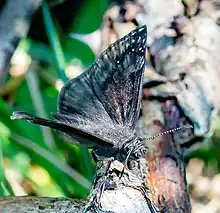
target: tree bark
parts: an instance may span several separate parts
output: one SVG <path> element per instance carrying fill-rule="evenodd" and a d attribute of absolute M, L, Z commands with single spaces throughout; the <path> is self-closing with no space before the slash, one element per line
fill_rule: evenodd
<path fill-rule="evenodd" d="M 171 139 L 155 140 L 148 143 L 149 152 L 148 157 L 149 175 L 147 179 L 148 186 L 152 192 L 151 198 L 160 208 L 162 212 L 190 212 L 190 207 L 189 196 L 187 192 L 187 184 L 185 178 L 185 172 L 183 156 L 188 154 L 194 149 L 200 147 L 204 137 L 209 132 L 214 119 L 219 109 L 219 99 L 218 94 L 220 90 L 219 57 L 218 52 L 220 48 L 220 27 L 216 24 L 219 17 L 217 12 L 219 3 L 218 1 L 200 1 L 197 5 L 192 16 L 188 17 L 176 11 L 177 17 L 173 17 L 170 29 L 165 27 L 166 20 L 161 27 L 153 22 L 154 27 L 151 28 L 149 34 L 156 35 L 150 42 L 149 52 L 153 68 L 159 75 L 153 75 L 149 74 L 150 78 L 147 78 L 145 87 L 144 96 L 148 101 L 143 103 L 143 114 L 145 126 L 145 131 L 151 130 L 152 122 L 166 129 L 173 128 L 187 124 L 193 124 L 194 128 L 193 132 L 189 129 L 173 134 Z M 151 20 L 151 13 L 147 13 L 145 17 L 150 23 Z M 160 5 L 163 10 L 161 14 L 166 13 L 165 4 L 164 7 Z M 154 122 L 151 121 L 151 116 L 154 111 L 153 118 Z M 161 1 L 154 1 L 154 4 L 159 3 Z M 148 9 L 150 6 L 149 0 L 147 6 Z M 160 21 L 165 19 L 159 18 Z M 172 7 L 168 3 L 168 7 Z"/>
<path fill-rule="evenodd" d="M 191 208 L 188 191 L 187 190 L 187 184 L 185 178 L 185 170 L 183 156 L 183 151 L 178 142 L 178 138 L 182 135 L 182 131 L 187 132 L 185 131 L 191 132 L 190 128 L 179 132 L 173 133 L 163 135 L 151 140 L 145 140 L 148 148 L 147 160 L 148 164 L 148 172 L 145 181 L 150 190 L 149 198 L 156 204 L 161 212 L 179 213 L 186 212 L 191 212 Z M 139 122 L 140 135 L 145 138 L 149 137 L 150 132 L 152 136 L 157 134 L 179 126 L 179 120 L 184 118 L 177 117 L 178 110 L 172 101 L 161 102 L 157 100 L 144 100 L 142 106 L 143 114 Z"/>
<path fill-rule="evenodd" d="M 41 212 L 47 213 L 58 212 L 72 213 L 75 212 L 81 212 L 83 207 L 86 203 L 86 200 L 82 200 L 82 202 L 79 198 L 78 200 L 63 198 L 52 198 L 46 197 L 48 198 L 27 197 L 23 196 L 25 197 L 0 197 L 0 207 L 1 213 L 12 213 L 18 212 L 16 213 Z"/>

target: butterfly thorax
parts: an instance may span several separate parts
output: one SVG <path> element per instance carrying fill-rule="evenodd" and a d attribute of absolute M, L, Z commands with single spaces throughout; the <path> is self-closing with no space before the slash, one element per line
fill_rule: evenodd
<path fill-rule="evenodd" d="M 113 157 L 121 161 L 124 161 L 129 158 L 129 159 L 133 159 L 136 160 L 142 158 L 143 158 L 146 156 L 147 150 L 146 146 L 144 143 L 143 139 L 135 135 L 134 136 L 133 138 L 121 140 L 116 143 L 115 143 L 114 147 L 109 149 L 103 148 L 93 149 L 93 157 L 95 161 L 99 161 L 102 160 L 107 157 Z"/>
<path fill-rule="evenodd" d="M 127 156 L 130 155 L 130 157 L 133 157 L 137 159 L 144 157 L 145 157 L 147 150 L 147 149 L 142 138 L 135 136 L 130 140 L 124 141 L 122 144 L 121 150 L 120 151 Z"/>

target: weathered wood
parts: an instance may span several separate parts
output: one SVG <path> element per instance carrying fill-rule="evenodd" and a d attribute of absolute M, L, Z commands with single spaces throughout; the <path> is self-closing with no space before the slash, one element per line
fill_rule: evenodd
<path fill-rule="evenodd" d="M 148 147 L 147 161 L 148 163 L 148 172 L 146 178 L 146 184 L 150 190 L 150 194 L 149 195 L 151 199 L 159 208 L 161 212 L 179 212 L 179 213 L 191 211 L 189 196 L 187 192 L 187 186 L 185 178 L 185 170 L 182 152 L 182 147 L 176 142 L 182 132 L 177 132 L 173 134 L 168 134 L 156 138 L 152 140 L 147 140 L 146 143 Z M 144 132 L 145 138 L 149 137 L 149 133 L 156 135 L 159 133 L 178 126 L 176 122 L 180 121 L 176 115 L 177 109 L 174 110 L 175 105 L 171 102 L 162 103 L 155 100 L 153 101 L 144 100 L 142 107 L 143 114 L 139 124 L 139 128 L 143 134 Z M 187 129 L 185 131 L 192 131 Z"/>
<path fill-rule="evenodd" d="M 3 213 L 43 212 L 47 213 L 51 212 L 78 212 L 80 213 L 87 209 L 87 211 L 92 213 L 98 211 L 127 213 L 125 212 L 140 213 L 156 213 L 156 206 L 152 203 L 148 197 L 148 192 L 144 185 L 144 180 L 140 174 L 144 173 L 146 175 L 147 164 L 146 159 L 142 159 L 142 166 L 140 171 L 139 163 L 135 163 L 130 170 L 126 169 L 123 164 L 116 160 L 113 160 L 110 165 L 108 164 L 109 158 L 103 161 L 98 163 L 96 174 L 93 187 L 90 193 L 89 199 L 79 199 L 57 198 L 24 197 L 0 197 L 0 208 Z M 100 204 L 97 208 L 96 204 Z M 108 172 L 106 169 L 109 166 Z"/>
<path fill-rule="evenodd" d="M 43 212 L 45 213 L 60 212 L 58 213 L 65 212 L 65 213 L 82 212 L 82 207 L 86 204 L 86 200 L 62 198 L 51 198 L 47 197 L 43 198 L 33 197 L 23 196 L 25 197 L 0 197 L 0 212 L 3 213 L 30 213 L 28 212 L 36 213 L 40 212 L 39 213 Z"/>
<path fill-rule="evenodd" d="M 217 7 L 213 7 L 212 18 L 210 15 L 209 7 L 203 7 L 209 3 L 202 0 L 200 9 L 191 19 L 185 18 L 185 24 L 177 26 L 176 38 L 165 34 L 168 29 L 163 30 L 161 35 L 153 39 L 149 49 L 155 70 L 161 75 L 166 78 L 166 83 L 162 83 L 163 78 L 156 76 L 153 83 L 151 83 L 144 93 L 146 98 L 151 96 L 151 100 L 159 100 L 161 109 L 149 109 L 151 104 L 157 105 L 153 102 L 143 104 L 143 115 L 146 129 L 146 125 L 150 123 L 149 119 L 150 115 L 149 111 L 155 112 L 154 119 L 158 118 L 158 114 L 162 113 L 165 118 L 158 119 L 160 124 L 166 128 L 179 126 L 191 122 L 194 126 L 194 132 L 186 131 L 182 133 L 174 134 L 171 140 L 164 139 L 148 142 L 149 152 L 148 158 L 149 172 L 149 177 L 147 181 L 149 187 L 152 191 L 152 200 L 167 212 L 190 212 L 189 197 L 187 193 L 187 184 L 185 180 L 185 173 L 183 155 L 187 155 L 194 149 L 201 146 L 204 136 L 210 131 L 211 125 L 219 109 L 220 101 L 217 94 L 220 92 L 219 56 L 218 52 L 220 47 L 220 31 L 219 26 L 214 23 L 218 20 L 216 11 Z M 148 16 L 148 22 L 153 21 Z M 184 34 L 181 37 L 178 33 Z M 209 4 L 214 3 L 210 0 Z M 161 85 L 156 87 L 157 83 Z M 154 32 L 156 35 L 157 29 Z"/>

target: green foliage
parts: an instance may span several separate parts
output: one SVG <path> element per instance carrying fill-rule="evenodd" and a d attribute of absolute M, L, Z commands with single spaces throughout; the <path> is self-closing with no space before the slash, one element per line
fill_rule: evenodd
<path fill-rule="evenodd" d="M 71 32 L 80 33 L 84 34 L 85 33 L 90 33 L 94 31 L 98 28 L 99 28 L 102 22 L 103 16 L 108 6 L 109 2 L 108 0 L 88 0 L 80 9 L 77 14 L 76 19 L 72 24 L 69 30 Z"/>
<path fill-rule="evenodd" d="M 77 59 L 80 63 L 82 70 L 89 66 L 95 59 L 95 55 L 88 45 L 79 40 L 70 38 L 61 28 L 56 20 L 56 16 L 52 17 L 48 5 L 44 2 L 42 8 L 42 17 L 39 17 L 45 22 L 41 29 L 45 28 L 48 38 L 49 43 L 27 37 L 20 42 L 17 52 L 21 53 L 30 58 L 30 63 L 37 66 L 30 66 L 28 71 L 15 89 L 0 98 L 0 195 L 18 195 L 29 194 L 43 196 L 57 196 L 84 197 L 88 194 L 94 172 L 95 167 L 94 163 L 90 161 L 90 152 L 87 150 L 60 140 L 55 133 L 48 129 L 32 125 L 24 121 L 11 121 L 10 117 L 13 111 L 22 110 L 38 115 L 44 114 L 49 118 L 51 112 L 57 111 L 57 98 L 59 93 L 57 84 L 62 80 L 67 81 L 65 69 Z M 75 19 L 72 22 L 68 32 L 87 33 L 92 32 L 99 28 L 101 23 L 103 14 L 108 5 L 108 0 L 89 0 L 79 9 Z M 24 57 L 15 53 L 15 58 L 18 57 L 17 62 L 13 66 L 15 70 L 26 69 L 19 57 Z M 52 149 L 48 144 L 48 137 L 55 144 Z M 17 78 L 12 75 L 8 80 L 8 82 Z M 25 64 L 28 64 L 25 58 Z"/>
<path fill-rule="evenodd" d="M 70 38 L 66 36 L 62 41 L 63 41 L 62 46 L 64 50 L 65 57 L 67 62 L 70 63 L 74 59 L 78 59 L 83 62 L 83 65 L 87 67 L 95 60 L 95 56 L 93 52 L 88 45 L 76 39 L 72 38 Z M 86 53 L 88 54 L 85 54 Z"/>
<path fill-rule="evenodd" d="M 43 15 L 45 26 L 49 41 L 54 53 L 56 63 L 59 73 L 60 77 L 64 82 L 67 81 L 67 77 L 66 77 L 64 69 L 65 69 L 66 65 L 64 56 L 60 42 L 52 19 L 49 7 L 45 1 L 43 1 L 42 7 Z"/>

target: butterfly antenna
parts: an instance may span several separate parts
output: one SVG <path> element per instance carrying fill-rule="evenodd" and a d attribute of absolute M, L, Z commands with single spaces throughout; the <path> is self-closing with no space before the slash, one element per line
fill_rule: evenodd
<path fill-rule="evenodd" d="M 193 126 L 189 125 L 183 125 L 185 126 L 175 128 L 173 129 L 168 130 L 164 132 L 160 133 L 157 135 L 147 138 L 146 140 L 152 140 L 158 137 L 169 133 L 178 131 L 184 129 L 193 128 Z"/>

